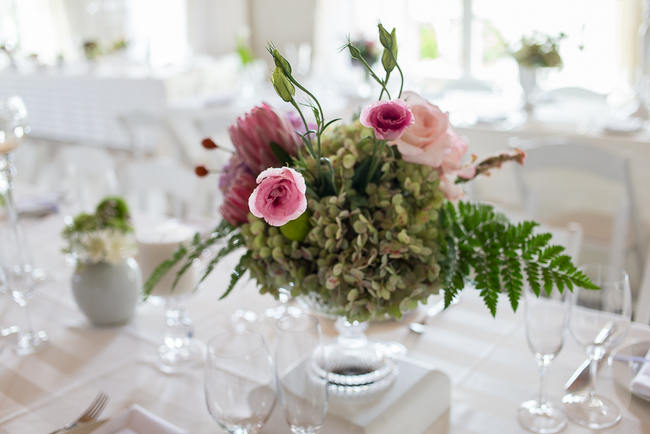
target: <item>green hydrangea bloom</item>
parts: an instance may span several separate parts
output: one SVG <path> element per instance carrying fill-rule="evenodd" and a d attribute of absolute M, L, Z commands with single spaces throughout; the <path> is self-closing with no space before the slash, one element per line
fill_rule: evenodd
<path fill-rule="evenodd" d="M 308 207 L 312 229 L 303 242 L 292 241 L 283 236 L 277 228 L 268 225 L 250 214 L 248 223 L 241 228 L 247 247 L 252 253 L 249 270 L 260 286 L 261 292 L 277 296 L 279 288 L 291 285 L 292 295 L 314 298 L 333 312 L 353 320 L 365 320 L 388 316 L 397 317 L 438 291 L 440 284 L 439 248 L 438 243 L 440 229 L 438 214 L 443 202 L 443 196 L 438 187 L 438 174 L 433 168 L 405 162 L 386 152 L 379 183 L 368 185 L 365 194 L 356 192 L 352 187 L 353 169 L 372 153 L 372 143 L 361 140 L 371 134 L 370 130 L 357 123 L 337 126 L 323 136 L 322 155 L 329 158 L 335 170 L 335 179 L 341 194 L 316 200 L 310 197 Z"/>

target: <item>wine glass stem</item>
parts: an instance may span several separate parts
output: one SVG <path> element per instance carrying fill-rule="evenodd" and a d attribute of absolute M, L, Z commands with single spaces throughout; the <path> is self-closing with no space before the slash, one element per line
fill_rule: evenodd
<path fill-rule="evenodd" d="M 545 401 L 545 387 L 546 371 L 549 363 L 540 360 L 539 365 L 539 381 L 538 404 L 541 408 Z"/>
<path fill-rule="evenodd" d="M 188 344 L 189 339 L 191 339 L 193 333 L 193 329 L 185 311 L 185 306 L 175 297 L 171 297 L 166 300 L 166 331 L 164 339 L 167 346 L 171 349 L 177 349 Z"/>
<path fill-rule="evenodd" d="M 590 383 L 589 394 L 592 399 L 596 394 L 596 389 L 598 370 L 599 359 L 592 356 L 590 364 Z"/>
<path fill-rule="evenodd" d="M 28 306 L 28 302 L 25 300 L 18 304 L 24 312 L 25 323 L 25 327 L 20 329 L 18 333 L 22 336 L 33 336 L 33 328 L 32 324 L 31 317 Z"/>

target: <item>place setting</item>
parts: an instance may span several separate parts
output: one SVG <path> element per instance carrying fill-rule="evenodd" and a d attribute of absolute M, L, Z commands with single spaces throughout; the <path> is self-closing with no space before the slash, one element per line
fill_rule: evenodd
<path fill-rule="evenodd" d="M 160 4 L 122 0 L 82 0 L 75 12 L 64 2 L 48 2 L 32 14 L 19 1 L 0 6 L 0 417 L 0 434 L 291 433 L 301 434 L 476 433 L 642 433 L 650 430 L 650 262 L 647 233 L 649 209 L 642 187 L 647 184 L 647 56 L 619 59 L 619 53 L 642 52 L 649 47 L 650 5 L 589 5 L 544 4 L 528 0 L 518 7 L 465 2 L 456 9 L 420 0 L 401 5 L 285 0 L 272 6 L 262 2 L 184 1 Z M 558 6 L 576 11 L 561 20 L 545 11 Z M 614 23 L 612 16 L 629 17 L 645 11 L 626 27 Z M 594 119 L 614 119 L 618 120 L 588 131 Z M 618 35 L 608 42 L 591 33 Z"/>

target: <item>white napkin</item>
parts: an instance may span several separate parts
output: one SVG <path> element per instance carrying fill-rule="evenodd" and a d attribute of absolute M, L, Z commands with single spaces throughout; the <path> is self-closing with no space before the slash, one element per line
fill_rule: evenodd
<path fill-rule="evenodd" d="M 187 432 L 166 421 L 137 405 L 134 405 L 129 408 L 118 415 L 112 418 L 103 425 L 91 433 L 96 434 L 147 434 L 151 433 L 164 434 L 187 434 Z"/>
<path fill-rule="evenodd" d="M 644 364 L 633 379 L 630 384 L 630 390 L 637 395 L 641 395 L 649 399 L 650 399 L 650 363 L 644 363 Z M 645 357 L 650 359 L 650 349 Z"/>

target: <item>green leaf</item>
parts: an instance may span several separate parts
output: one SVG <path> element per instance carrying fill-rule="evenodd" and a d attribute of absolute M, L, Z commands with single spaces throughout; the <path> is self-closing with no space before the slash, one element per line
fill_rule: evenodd
<path fill-rule="evenodd" d="M 533 234 L 533 229 L 538 225 L 534 222 L 510 223 L 502 214 L 494 212 L 492 207 L 484 205 L 460 202 L 456 205 L 449 203 L 440 211 L 441 234 L 440 238 L 442 281 L 446 288 L 461 290 L 465 279 L 473 276 L 480 294 L 491 313 L 495 315 L 499 293 L 503 290 L 507 293 L 513 310 L 518 308 L 524 284 L 524 275 L 533 292 L 539 297 L 543 289 L 546 294 L 550 294 L 555 286 L 559 291 L 572 290 L 574 286 L 592 289 L 598 289 L 571 261 L 570 257 L 564 254 L 564 247 L 550 245 L 551 234 Z"/>
<path fill-rule="evenodd" d="M 150 295 L 153 289 L 166 274 L 185 257 L 188 251 L 181 243 L 171 258 L 164 261 L 156 267 L 143 286 L 144 289 L 145 299 Z"/>
<path fill-rule="evenodd" d="M 309 214 L 307 210 L 297 218 L 288 222 L 284 225 L 280 227 L 280 231 L 284 236 L 290 240 L 300 242 L 304 240 L 311 229 L 311 225 L 309 221 Z"/>
<path fill-rule="evenodd" d="M 283 166 L 288 165 L 292 162 L 292 158 L 285 149 L 275 142 L 271 142 L 269 145 L 273 153 Z"/>
<path fill-rule="evenodd" d="M 245 241 L 241 233 L 233 234 L 224 247 L 220 249 L 218 253 L 211 260 L 208 264 L 199 282 L 202 283 L 209 275 L 213 270 L 220 260 L 238 248 L 245 245 Z"/>
<path fill-rule="evenodd" d="M 248 250 L 240 259 L 238 263 L 232 271 L 229 284 L 225 292 L 220 296 L 219 300 L 221 300 L 228 296 L 238 282 L 248 269 L 248 261 L 250 261 L 252 257 L 252 251 Z"/>

